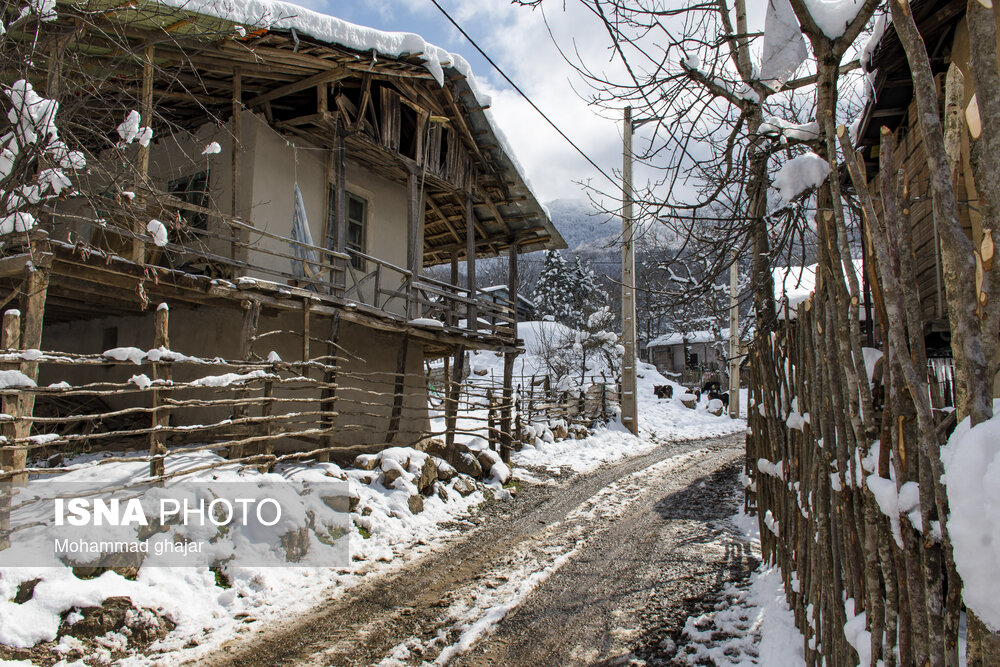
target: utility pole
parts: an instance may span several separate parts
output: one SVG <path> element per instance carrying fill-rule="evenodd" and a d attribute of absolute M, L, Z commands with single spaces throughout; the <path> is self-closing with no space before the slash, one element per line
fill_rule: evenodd
<path fill-rule="evenodd" d="M 622 224 L 623 251 L 622 260 L 622 338 L 624 350 L 622 366 L 621 393 L 622 424 L 634 434 L 638 436 L 638 425 L 636 379 L 636 333 L 635 310 L 635 255 L 633 233 L 633 218 L 632 169 L 633 158 L 632 147 L 633 123 L 631 106 L 624 109 L 623 152 L 623 191 Z"/>
<path fill-rule="evenodd" d="M 734 419 L 739 417 L 740 410 L 739 406 L 740 384 L 740 361 L 741 355 L 739 335 L 738 268 L 737 256 L 734 252 L 732 256 L 732 263 L 730 267 L 730 300 L 729 329 L 730 333 L 729 348 L 729 416 Z"/>

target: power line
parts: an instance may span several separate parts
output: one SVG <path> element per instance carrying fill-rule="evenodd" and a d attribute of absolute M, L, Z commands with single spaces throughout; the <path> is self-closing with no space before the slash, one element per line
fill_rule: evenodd
<path fill-rule="evenodd" d="M 622 185 L 615 179 L 609 175 L 599 166 L 542 111 L 498 65 L 438 2 L 438 0 L 430 0 L 450 22 L 472 45 L 507 82 L 534 108 L 536 112 L 592 166 L 603 176 L 617 188 L 622 190 Z"/>

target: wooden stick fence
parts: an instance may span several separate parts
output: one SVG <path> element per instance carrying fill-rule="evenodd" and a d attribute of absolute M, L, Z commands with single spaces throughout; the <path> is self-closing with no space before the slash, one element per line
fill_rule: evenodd
<path fill-rule="evenodd" d="M 746 508 L 760 513 L 761 549 L 765 560 L 781 566 L 786 596 L 805 641 L 806 664 L 857 664 L 859 649 L 888 664 L 923 664 L 945 664 L 943 656 L 957 645 L 958 625 L 947 618 L 957 613 L 961 584 L 945 561 L 949 557 L 934 526 L 940 519 L 933 510 L 929 464 L 916 451 L 913 415 L 900 400 L 885 402 L 881 446 L 849 448 L 845 442 L 845 414 L 836 408 L 835 388 L 822 337 L 830 319 L 821 300 L 800 303 L 796 319 L 785 318 L 773 335 L 756 339 L 749 351 L 751 374 L 746 466 Z M 886 514 L 873 492 L 894 493 L 908 482 L 919 482 L 919 504 Z M 854 644 L 848 642 L 844 625 L 850 621 L 862 632 Z"/>

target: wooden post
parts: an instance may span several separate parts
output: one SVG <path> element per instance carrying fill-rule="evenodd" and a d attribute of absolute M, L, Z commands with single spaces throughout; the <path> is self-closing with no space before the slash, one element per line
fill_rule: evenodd
<path fill-rule="evenodd" d="M 231 217 L 236 218 L 242 217 L 242 190 L 241 165 L 243 156 L 242 89 L 242 77 L 240 67 L 235 67 L 233 71 L 233 86 L 231 103 L 232 109 L 232 128 L 231 170 L 232 174 L 231 191 Z M 231 255 L 234 260 L 245 260 L 249 254 L 246 246 L 248 235 L 245 230 L 234 228 L 230 231 L 233 239 L 231 243 Z"/>
<path fill-rule="evenodd" d="M 20 350 L 20 311 L 14 309 L 4 312 L 2 326 L 2 339 L 0 343 L 5 351 L 15 352 Z M 17 424 L 19 404 L 19 393 L 2 393 L 2 412 L 14 418 L 14 421 L 5 421 L 2 425 L 2 434 L 6 439 L 5 448 L 10 447 L 17 435 Z M 14 479 L 5 479 L 0 482 L 0 549 L 5 549 L 9 547 L 11 492 L 9 483 Z M 25 467 L 26 452 L 3 449 L 0 453 L 0 465 L 4 471 L 14 470 Z"/>
<path fill-rule="evenodd" d="M 408 293 L 408 318 L 413 319 L 421 317 L 421 307 L 417 294 L 413 288 L 413 281 L 418 280 L 423 264 L 423 243 L 424 231 L 423 227 L 424 217 L 423 212 L 424 206 L 419 175 L 415 168 L 411 168 L 408 174 L 407 183 L 408 187 L 407 234 L 407 267 L 411 274 L 411 281 Z"/>
<path fill-rule="evenodd" d="M 338 114 L 335 129 L 336 139 L 332 157 L 333 176 L 334 180 L 333 186 L 333 228 L 327 232 L 331 235 L 332 248 L 335 252 L 346 253 L 346 185 L 345 152 L 346 133 L 342 122 Z M 338 287 L 342 290 L 346 287 L 348 266 L 344 263 L 343 270 L 340 275 Z"/>
<path fill-rule="evenodd" d="M 551 421 L 552 415 L 551 409 L 552 401 L 551 389 L 550 374 L 545 374 L 543 381 L 543 406 L 545 409 L 545 421 Z"/>
<path fill-rule="evenodd" d="M 310 346 L 310 337 L 311 301 L 309 297 L 303 297 L 303 309 L 302 358 L 303 366 L 301 370 L 301 375 L 305 377 L 310 377 L 310 368 L 306 365 L 309 361 L 311 357 Z"/>
<path fill-rule="evenodd" d="M 739 417 L 740 391 L 740 352 L 739 329 L 738 274 L 737 256 L 735 252 L 732 256 L 732 263 L 730 267 L 730 302 L 729 325 L 730 329 L 729 350 L 729 403 L 728 407 L 729 415 L 733 420 Z"/>
<path fill-rule="evenodd" d="M 466 200 L 466 257 L 467 279 L 467 297 L 472 301 L 467 310 L 467 329 L 474 331 L 478 329 L 478 312 L 475 304 L 476 292 L 475 258 L 476 254 L 474 205 L 470 194 Z"/>
<path fill-rule="evenodd" d="M 398 434 L 405 388 L 406 366 L 407 356 L 409 344 L 409 333 L 408 331 L 402 335 L 402 341 L 397 354 L 397 365 L 395 377 L 394 391 L 392 408 L 385 442 L 392 442 Z"/>
<path fill-rule="evenodd" d="M 332 429 L 335 424 L 336 417 L 334 409 L 335 405 L 336 391 L 335 385 L 337 377 L 336 369 L 327 369 L 324 373 L 324 387 L 321 393 L 321 409 L 322 413 L 321 424 L 324 429 Z M 331 320 L 327 348 L 329 357 L 326 362 L 328 366 L 335 366 L 339 363 L 336 358 L 340 331 L 340 312 L 336 311 Z M 322 437 L 324 448 L 330 448 L 334 446 L 334 435 L 326 432 Z M 317 458 L 318 462 L 328 462 L 330 458 L 330 451 L 319 453 Z"/>
<path fill-rule="evenodd" d="M 21 348 L 26 349 L 41 349 L 43 320 L 50 277 L 49 268 L 28 268 L 24 283 L 25 289 L 23 304 L 22 330 L 20 338 Z M 32 426 L 31 418 L 33 414 L 35 395 L 29 392 L 23 392 L 18 395 L 17 415 L 19 418 L 15 425 L 15 439 L 23 439 L 29 437 Z M 21 372 L 33 381 L 38 380 L 38 361 L 21 362 Z M 14 453 L 13 468 L 24 469 L 27 452 L 23 450 Z M 18 475 L 11 479 L 14 484 L 27 482 L 27 475 Z"/>
<path fill-rule="evenodd" d="M 250 361 L 253 345 L 259 324 L 261 305 L 260 301 L 253 299 L 248 299 L 243 302 L 244 313 L 240 339 L 240 358 L 245 361 Z M 242 458 L 244 454 L 244 445 L 234 445 L 229 448 L 228 458 L 233 459 Z M 248 413 L 245 405 L 238 405 L 233 412 L 233 420 L 245 418 Z M 243 385 L 236 393 L 237 399 L 246 399 L 250 391 Z M 245 429 L 238 429 L 238 434 Z"/>
<path fill-rule="evenodd" d="M 26 452 L 7 449 L 12 446 L 18 435 L 18 425 L 20 418 L 20 392 L 13 390 L 2 395 L 2 412 L 15 418 L 11 421 L 4 421 L 2 425 L 2 433 L 6 440 L 3 450 L 0 454 L 0 464 L 5 472 L 25 468 Z M 15 354 L 21 350 L 21 315 L 19 310 L 11 309 L 4 312 L 2 328 L 2 347 L 7 351 Z M 15 363 L 14 368 L 19 369 L 21 365 Z M 2 482 L 12 481 L 16 478 L 11 478 Z M 9 515 L 4 518 L 9 521 Z"/>
<path fill-rule="evenodd" d="M 507 351 L 504 358 L 503 399 L 501 423 L 501 459 L 509 464 L 513 437 L 511 430 L 513 405 L 513 367 L 517 355 L 517 351 Z M 518 252 L 518 244 L 516 239 L 510 239 L 508 249 L 508 296 L 512 303 L 512 337 L 517 340 L 517 316 L 518 264 L 517 260 Z"/>
<path fill-rule="evenodd" d="M 520 395 L 520 391 L 521 387 L 519 386 L 518 398 L 515 403 L 514 418 L 514 422 L 511 447 L 514 450 L 518 451 L 522 448 L 521 443 L 522 425 L 521 404 L 522 398 Z"/>
<path fill-rule="evenodd" d="M 450 257 L 450 284 L 457 288 L 459 279 L 458 266 L 458 248 L 452 250 Z M 454 303 L 450 303 L 448 309 L 448 324 L 451 326 L 457 326 L 457 309 Z"/>
<path fill-rule="evenodd" d="M 623 211 L 622 215 L 623 235 L 622 276 L 622 339 L 624 350 L 622 365 L 622 390 L 621 394 L 622 422 L 634 435 L 638 435 L 638 423 L 636 385 L 636 362 L 635 287 L 635 257 L 633 233 L 632 170 L 632 138 L 633 126 L 631 108 L 626 106 L 624 120 L 623 172 Z"/>
<path fill-rule="evenodd" d="M 463 378 L 465 353 L 464 346 L 458 345 L 455 350 L 455 356 L 451 374 L 448 384 L 448 393 L 445 405 L 446 423 L 446 445 L 449 455 L 453 449 L 458 408 L 461 392 L 461 385 Z"/>
<path fill-rule="evenodd" d="M 492 389 L 487 389 L 486 396 L 488 407 L 488 446 L 490 450 L 497 450 L 496 425 L 496 414 L 493 396 Z"/>
<path fill-rule="evenodd" d="M 272 422 L 270 418 L 273 412 L 273 389 L 274 381 L 269 378 L 264 381 L 264 387 L 263 391 L 265 400 L 261 404 L 262 428 L 262 435 L 266 437 L 264 441 L 263 452 L 265 455 L 274 456 L 274 441 L 272 438 Z M 261 466 L 262 470 L 269 472 L 274 469 L 274 460 L 269 460 Z M 273 374 L 277 374 L 276 364 L 268 371 Z"/>
<path fill-rule="evenodd" d="M 165 474 L 165 463 L 163 458 L 166 453 L 165 438 L 164 434 L 155 431 L 150 434 L 150 477 L 159 477 Z M 169 309 L 166 303 L 162 303 L 158 306 L 155 317 L 154 349 L 169 349 Z M 169 427 L 169 419 L 170 409 L 161 405 L 160 391 L 154 387 L 152 393 L 152 427 L 155 429 Z M 172 378 L 172 372 L 169 363 L 159 362 L 154 362 L 152 368 L 153 380 L 163 380 L 169 382 Z"/>
<path fill-rule="evenodd" d="M 153 92 L 153 67 L 154 47 L 151 45 L 146 48 L 143 59 L 143 73 L 141 95 L 141 122 L 148 126 L 152 126 Z M 136 216 L 133 224 L 135 235 L 132 240 L 131 261 L 138 263 L 145 263 L 145 242 L 138 236 L 146 233 L 146 220 Z M 145 190 L 147 185 L 150 147 L 139 145 L 137 156 L 137 189 Z"/>

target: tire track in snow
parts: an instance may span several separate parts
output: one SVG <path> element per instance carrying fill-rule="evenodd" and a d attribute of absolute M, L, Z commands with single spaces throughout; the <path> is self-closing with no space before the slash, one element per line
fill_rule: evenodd
<path fill-rule="evenodd" d="M 623 508 L 642 495 L 643 487 L 652 484 L 641 479 L 662 464 L 684 468 L 675 457 L 697 450 L 730 455 L 743 446 L 741 434 L 693 441 L 660 443 L 655 449 L 586 473 L 559 479 L 556 484 L 525 485 L 514 500 L 488 504 L 472 519 L 478 526 L 441 544 L 387 572 L 344 592 L 332 590 L 331 599 L 309 613 L 284 619 L 247 636 L 240 643 L 225 648 L 199 664 L 210 667 L 240 667 L 281 665 L 373 665 L 382 660 L 397 660 L 396 664 L 415 664 L 436 659 L 445 648 L 452 645 L 492 608 L 501 620 L 531 595 L 531 590 L 515 588 L 511 581 L 522 583 L 535 574 L 534 587 L 545 585 L 555 571 L 543 570 L 557 564 L 556 570 L 583 557 L 571 539 L 557 540 L 557 533 L 573 523 L 606 528 L 612 524 L 615 497 Z M 477 636 L 482 638 L 496 624 L 484 621 Z M 449 611 L 457 615 L 464 611 L 465 622 L 447 616 Z M 504 593 L 490 598 L 492 591 L 506 585 Z M 506 600 L 504 615 L 497 609 L 504 595 Z M 470 596 L 473 592 L 482 599 L 477 604 Z M 580 532 L 578 541 L 591 538 Z M 550 551 L 530 548 L 538 544 Z"/>

